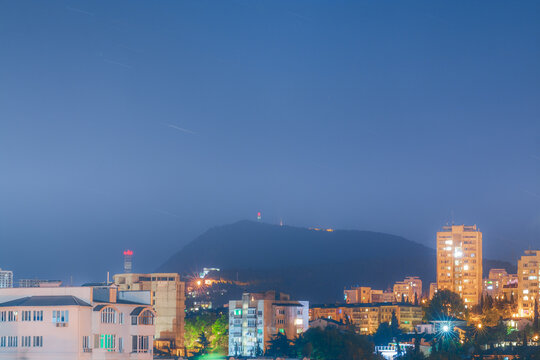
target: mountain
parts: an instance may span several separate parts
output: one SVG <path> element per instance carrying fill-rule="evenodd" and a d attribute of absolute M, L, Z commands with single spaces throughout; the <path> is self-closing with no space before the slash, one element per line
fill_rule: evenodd
<path fill-rule="evenodd" d="M 398 236 L 377 232 L 350 230 L 320 231 L 289 226 L 281 226 L 249 221 L 241 221 L 236 223 L 212 228 L 185 246 L 160 267 L 159 271 L 191 274 L 205 267 L 220 267 L 222 277 L 249 283 L 245 290 L 256 291 L 275 289 L 291 294 L 294 298 L 314 302 L 335 302 L 343 299 L 343 288 L 358 284 L 386 290 L 395 282 L 407 276 L 420 276 L 424 285 L 424 291 L 428 291 L 429 283 L 435 281 L 436 273 L 435 261 L 436 253 L 434 249 Z M 511 264 L 498 261 L 492 262 L 484 261 L 485 274 L 492 267 L 506 267 L 512 272 Z"/>

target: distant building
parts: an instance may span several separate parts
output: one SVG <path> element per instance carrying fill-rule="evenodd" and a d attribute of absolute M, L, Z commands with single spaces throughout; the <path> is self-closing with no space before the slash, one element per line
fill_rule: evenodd
<path fill-rule="evenodd" d="M 540 250 L 526 250 L 523 256 L 518 261 L 518 312 L 521 317 L 532 317 L 534 314 L 534 304 L 536 299 L 537 301 L 540 294 L 539 280 L 540 272 Z"/>
<path fill-rule="evenodd" d="M 299 334 L 307 330 L 309 325 L 309 302 L 290 300 L 289 295 L 269 291 L 264 293 L 244 293 L 241 300 L 235 300 L 229 301 L 229 356 L 255 356 L 265 351 L 268 343 L 276 334 L 282 333 L 292 340 Z"/>
<path fill-rule="evenodd" d="M 430 301 L 437 292 L 437 283 L 430 283 L 429 294 Z"/>
<path fill-rule="evenodd" d="M 508 274 L 505 269 L 491 269 L 487 279 L 484 279 L 483 285 L 483 290 L 484 294 L 488 295 L 496 299 L 505 299 L 509 300 L 512 294 L 507 290 L 517 287 L 517 274 Z"/>
<path fill-rule="evenodd" d="M 114 283 L 118 286 L 119 290 L 126 291 L 150 291 L 151 297 L 151 304 L 156 313 L 155 335 L 155 339 L 158 344 L 168 346 L 172 349 L 182 350 L 184 346 L 184 329 L 185 307 L 185 283 L 180 280 L 180 275 L 176 273 L 153 273 L 149 274 L 120 274 L 114 275 Z"/>
<path fill-rule="evenodd" d="M 356 304 L 313 305 L 310 309 L 310 321 L 322 318 L 330 319 L 345 323 L 351 322 L 357 333 L 368 335 L 373 334 L 381 323 L 386 322 L 391 322 L 392 314 L 395 313 L 399 323 L 399 327 L 405 331 L 413 331 L 415 326 L 422 322 L 423 312 L 421 306 L 416 306 L 411 304 L 395 303 L 383 303 L 363 304 L 360 303 Z"/>
<path fill-rule="evenodd" d="M 422 282 L 420 278 L 411 276 L 406 278 L 402 281 L 396 282 L 393 287 L 393 291 L 396 301 L 401 302 L 405 302 L 414 303 L 415 299 L 419 302 L 422 296 Z"/>
<path fill-rule="evenodd" d="M 0 288 L 9 288 L 13 287 L 13 271 L 3 270 L 0 267 Z"/>
<path fill-rule="evenodd" d="M 461 225 L 453 225 L 451 226 L 443 226 L 442 231 L 437 233 L 437 288 L 440 290 L 447 289 L 459 294 L 462 298 L 467 308 L 479 303 L 483 288 L 482 273 L 482 233 L 477 229 L 476 225 L 471 226 Z"/>
<path fill-rule="evenodd" d="M 346 303 L 352 304 L 363 303 L 368 304 L 372 303 L 393 302 L 395 301 L 394 292 L 386 292 L 382 290 L 377 290 L 370 287 L 363 287 L 357 286 L 350 289 L 344 290 L 344 298 Z"/>
<path fill-rule="evenodd" d="M 150 294 L 133 296 L 116 290 L 115 286 L 103 287 L 12 288 L 8 289 L 0 289 L 0 359 L 21 359 L 34 360 L 51 359 L 58 360 L 129 359 L 151 360 L 153 356 L 152 340 L 154 333 L 154 322 L 155 314 L 148 302 Z"/>
<path fill-rule="evenodd" d="M 25 288 L 46 287 L 59 287 L 62 285 L 62 281 L 58 280 L 50 280 L 30 279 L 20 279 L 18 283 L 20 288 Z"/>

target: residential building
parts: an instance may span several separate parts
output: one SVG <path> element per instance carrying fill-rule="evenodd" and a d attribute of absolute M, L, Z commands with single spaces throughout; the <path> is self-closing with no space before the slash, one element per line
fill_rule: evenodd
<path fill-rule="evenodd" d="M 291 300 L 289 295 L 272 291 L 262 293 L 244 293 L 241 300 L 235 300 L 229 301 L 229 356 L 256 356 L 264 352 L 270 339 L 277 334 L 282 333 L 292 340 L 299 334 L 307 330 L 309 326 L 309 303 L 305 301 L 297 301 Z"/>
<path fill-rule="evenodd" d="M 167 347 L 178 350 L 176 352 L 183 355 L 184 341 L 185 296 L 185 283 L 180 280 L 180 275 L 176 273 L 128 274 L 127 273 L 114 275 L 114 282 L 120 291 L 150 291 L 151 297 L 151 304 L 157 316 L 155 327 L 155 338 L 157 347 Z"/>
<path fill-rule="evenodd" d="M 437 233 L 437 288 L 440 290 L 447 289 L 459 294 L 462 298 L 466 307 L 471 307 L 479 302 L 483 287 L 482 274 L 482 233 L 478 230 L 476 225 L 471 226 L 461 225 L 453 225 L 451 226 L 443 226 L 442 231 Z"/>
<path fill-rule="evenodd" d="M 0 267 L 0 288 L 9 288 L 13 287 L 13 271 L 3 270 Z"/>
<path fill-rule="evenodd" d="M 418 277 L 411 276 L 406 278 L 402 281 L 396 282 L 393 287 L 393 291 L 396 301 L 401 302 L 407 302 L 412 303 L 420 301 L 422 296 L 422 280 Z"/>
<path fill-rule="evenodd" d="M 387 292 L 380 290 L 373 289 L 370 287 L 363 287 L 357 286 L 350 289 L 344 289 L 344 296 L 345 302 L 351 304 L 364 303 L 369 304 L 373 303 L 390 302 L 394 302 L 395 300 L 394 293 L 389 291 Z"/>
<path fill-rule="evenodd" d="M 357 286 L 350 289 L 344 290 L 344 298 L 347 303 L 371 303 L 371 294 L 372 290 L 371 287 L 363 287 Z"/>
<path fill-rule="evenodd" d="M 517 286 L 517 274 L 508 274 L 505 269 L 491 269 L 489 273 L 488 278 L 483 280 L 483 290 L 484 294 L 490 295 L 493 299 L 503 299 L 507 298 L 508 300 L 511 298 L 513 290 L 516 290 Z"/>
<path fill-rule="evenodd" d="M 367 335 L 375 332 L 381 323 L 386 322 L 391 322 L 393 312 L 398 320 L 400 328 L 408 332 L 414 330 L 414 327 L 422 322 L 423 313 L 421 306 L 402 303 L 381 303 L 365 304 L 359 303 L 357 304 L 346 304 L 318 305 L 310 307 L 310 322 L 322 318 L 330 319 L 344 323 L 351 322 L 354 327 L 356 332 Z"/>
<path fill-rule="evenodd" d="M 526 250 L 523 256 L 518 261 L 518 312 L 521 317 L 532 317 L 534 314 L 534 304 L 536 299 L 537 301 L 540 293 L 539 283 L 540 269 L 540 250 Z"/>
<path fill-rule="evenodd" d="M 59 287 L 62 285 L 62 281 L 58 280 L 51 280 L 31 279 L 20 279 L 19 282 L 19 287 L 21 288 L 38 287 Z"/>
<path fill-rule="evenodd" d="M 133 359 L 144 360 L 151 360 L 153 356 L 152 341 L 154 333 L 154 324 L 155 313 L 148 303 L 150 298 L 149 293 L 132 294 L 120 292 L 113 286 L 99 287 L 16 288 L 0 289 L 0 359 L 53 360 Z"/>
<path fill-rule="evenodd" d="M 429 299 L 431 300 L 435 294 L 436 294 L 438 289 L 437 288 L 437 283 L 430 283 L 429 294 Z"/>

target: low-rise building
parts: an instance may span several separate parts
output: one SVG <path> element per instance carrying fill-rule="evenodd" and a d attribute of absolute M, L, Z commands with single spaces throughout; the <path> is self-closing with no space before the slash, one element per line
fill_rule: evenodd
<path fill-rule="evenodd" d="M 241 300 L 235 300 L 229 301 L 229 356 L 256 356 L 263 353 L 272 337 L 279 333 L 286 335 L 291 340 L 301 333 L 307 330 L 309 326 L 309 303 L 305 301 L 297 301 L 291 300 L 289 295 L 272 291 L 262 293 L 244 293 Z"/>
<path fill-rule="evenodd" d="M 374 303 L 391 302 L 395 302 L 395 297 L 393 292 L 373 289 L 370 287 L 364 287 L 356 286 L 349 289 L 344 289 L 344 298 L 346 303 L 353 304 L 363 303 L 368 304 Z"/>
<path fill-rule="evenodd" d="M 54 280 L 32 279 L 19 279 L 18 283 L 20 288 L 41 287 L 59 287 L 63 284 L 61 280 Z"/>
<path fill-rule="evenodd" d="M 409 276 L 402 281 L 396 282 L 393 287 L 393 291 L 396 301 L 401 302 L 407 302 L 412 303 L 420 301 L 422 294 L 422 282 L 420 278 L 413 276 Z"/>
<path fill-rule="evenodd" d="M 99 287 L 18 288 L 0 289 L 0 359 L 55 360 L 127 359 L 150 360 L 153 356 L 152 342 L 153 338 L 155 313 L 148 303 L 149 294 L 139 294 L 135 296 L 117 291 L 116 286 Z"/>
<path fill-rule="evenodd" d="M 318 305 L 310 307 L 310 320 L 313 321 L 320 318 L 326 318 L 335 320 L 344 323 L 351 322 L 357 332 L 361 334 L 373 334 L 382 322 L 391 322 L 394 313 L 399 322 L 399 327 L 405 331 L 413 331 L 415 326 L 421 323 L 423 315 L 422 308 L 416 305 L 400 303 L 374 303 L 372 304 L 346 304 Z"/>
<path fill-rule="evenodd" d="M 134 274 L 124 273 L 114 275 L 114 282 L 120 291 L 149 291 L 151 296 L 150 302 L 157 315 L 155 327 L 155 340 L 158 348 L 163 347 L 172 349 L 176 349 L 178 354 L 183 354 L 184 340 L 185 296 L 185 283 L 180 280 L 180 275 L 176 273 L 166 273 Z"/>

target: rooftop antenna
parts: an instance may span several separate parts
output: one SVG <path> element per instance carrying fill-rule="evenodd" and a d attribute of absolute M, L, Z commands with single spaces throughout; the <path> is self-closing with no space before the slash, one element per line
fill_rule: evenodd
<path fill-rule="evenodd" d="M 281 217 L 280 222 L 280 226 L 283 226 L 283 220 Z"/>
<path fill-rule="evenodd" d="M 451 210 L 451 214 L 452 226 L 455 224 L 454 221 L 454 214 L 453 210 Z"/>
<path fill-rule="evenodd" d="M 258 212 L 257 215 L 257 221 L 261 221 L 262 218 L 261 213 L 262 212 Z"/>

